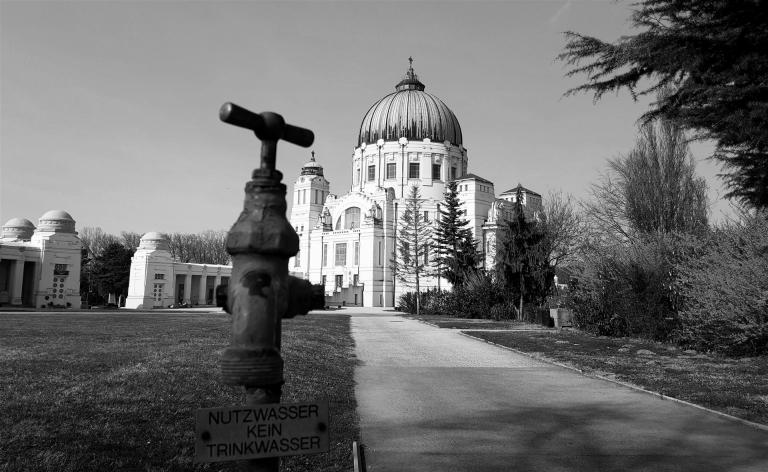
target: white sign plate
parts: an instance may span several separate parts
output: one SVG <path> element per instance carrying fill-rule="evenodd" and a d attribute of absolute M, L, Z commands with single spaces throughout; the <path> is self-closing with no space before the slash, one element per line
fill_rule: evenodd
<path fill-rule="evenodd" d="M 328 402 L 324 400 L 307 403 L 285 404 L 271 404 L 204 409 L 196 410 L 196 423 L 195 458 L 197 462 L 214 462 L 329 452 L 329 413 Z"/>

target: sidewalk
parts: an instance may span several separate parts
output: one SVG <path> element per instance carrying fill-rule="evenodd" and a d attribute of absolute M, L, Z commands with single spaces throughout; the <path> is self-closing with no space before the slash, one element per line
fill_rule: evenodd
<path fill-rule="evenodd" d="M 768 433 L 709 413 L 548 364 L 463 336 L 452 330 L 443 330 L 377 310 L 355 309 L 346 311 L 352 315 L 352 331 L 360 364 L 356 371 L 356 392 L 369 471 L 373 471 L 709 471 L 768 471 Z"/>

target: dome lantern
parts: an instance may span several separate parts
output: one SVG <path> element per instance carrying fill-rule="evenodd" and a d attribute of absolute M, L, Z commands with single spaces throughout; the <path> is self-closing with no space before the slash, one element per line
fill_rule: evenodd
<path fill-rule="evenodd" d="M 396 91 L 412 90 L 425 91 L 425 85 L 418 80 L 418 77 L 415 73 L 412 66 L 413 59 L 409 56 L 409 68 L 405 76 L 396 86 Z"/>
<path fill-rule="evenodd" d="M 314 149 L 311 153 L 311 160 L 304 164 L 301 170 L 301 175 L 315 175 L 322 176 L 324 175 L 323 168 L 320 164 L 316 162 L 315 157 L 315 152 Z"/>

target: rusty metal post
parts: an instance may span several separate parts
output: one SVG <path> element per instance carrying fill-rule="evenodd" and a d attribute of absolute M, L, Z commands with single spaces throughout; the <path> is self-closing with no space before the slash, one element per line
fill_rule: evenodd
<path fill-rule="evenodd" d="M 233 268 L 224 303 L 225 310 L 232 314 L 232 332 L 231 345 L 224 351 L 221 361 L 221 370 L 224 383 L 244 386 L 246 393 L 246 404 L 255 405 L 280 402 L 283 381 L 283 360 L 280 355 L 281 339 L 281 319 L 305 314 L 311 309 L 322 308 L 324 304 L 323 293 L 306 281 L 288 275 L 288 259 L 298 253 L 300 239 L 286 218 L 286 186 L 281 182 L 282 174 L 275 169 L 277 141 L 281 139 L 305 147 L 310 146 L 315 138 L 311 131 L 286 124 L 280 115 L 268 112 L 256 114 L 231 103 L 221 106 L 220 119 L 227 123 L 252 130 L 262 142 L 260 167 L 253 171 L 252 180 L 246 183 L 244 209 L 228 234 L 227 250 L 232 257 Z M 247 461 L 245 468 L 250 471 L 277 472 L 279 467 L 279 457 Z"/>

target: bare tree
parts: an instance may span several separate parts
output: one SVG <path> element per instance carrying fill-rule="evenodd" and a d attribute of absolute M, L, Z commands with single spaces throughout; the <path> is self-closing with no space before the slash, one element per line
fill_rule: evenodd
<path fill-rule="evenodd" d="M 626 155 L 609 161 L 608 170 L 601 182 L 592 186 L 592 201 L 583 204 L 595 235 L 601 238 L 628 241 L 649 233 L 694 232 L 707 228 L 708 205 L 706 195 L 707 186 L 704 179 L 695 175 L 695 164 L 689 151 L 687 141 L 682 129 L 668 121 L 662 119 L 654 122 L 641 125 L 635 148 Z"/>
<path fill-rule="evenodd" d="M 78 235 L 88 253 L 88 258 L 94 258 L 100 256 L 106 247 L 114 243 L 121 243 L 120 239 L 113 235 L 105 232 L 99 227 L 82 227 L 78 233 Z"/>
<path fill-rule="evenodd" d="M 569 194 L 564 194 L 560 191 L 550 191 L 544 202 L 544 218 L 542 222 L 548 243 L 549 253 L 548 257 L 550 266 L 554 268 L 560 265 L 567 265 L 575 260 L 579 245 L 579 240 L 584 231 L 581 215 L 577 211 L 573 197 Z"/>
<path fill-rule="evenodd" d="M 171 255 L 176 260 L 180 262 L 215 264 L 225 265 L 230 263 L 230 257 L 226 250 L 226 231 L 218 231 L 208 230 L 198 234 L 180 233 L 172 233 L 168 235 Z"/>
<path fill-rule="evenodd" d="M 121 237 L 123 245 L 133 253 L 134 253 L 140 244 L 141 234 L 135 232 L 121 231 Z"/>

